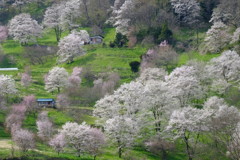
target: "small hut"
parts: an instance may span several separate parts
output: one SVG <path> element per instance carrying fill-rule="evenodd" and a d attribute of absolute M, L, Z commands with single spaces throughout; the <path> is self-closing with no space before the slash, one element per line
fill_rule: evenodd
<path fill-rule="evenodd" d="M 37 99 L 38 106 L 40 107 L 44 107 L 45 109 L 45 107 L 50 108 L 55 108 L 56 106 L 55 107 L 56 103 L 54 99 Z"/>
<path fill-rule="evenodd" d="M 101 44 L 103 42 L 103 38 L 105 38 L 99 35 L 96 36 L 90 37 L 90 44 Z"/>

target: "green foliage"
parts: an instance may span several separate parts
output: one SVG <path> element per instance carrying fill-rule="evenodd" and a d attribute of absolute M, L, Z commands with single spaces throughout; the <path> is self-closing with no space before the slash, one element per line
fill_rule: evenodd
<path fill-rule="evenodd" d="M 200 13 L 204 21 L 208 23 L 211 18 L 213 11 L 213 10 L 217 5 L 219 2 L 214 0 L 200 0 L 201 12 L 202 13 Z"/>
<path fill-rule="evenodd" d="M 173 41 L 173 34 L 171 30 L 169 28 L 167 23 L 163 23 L 161 27 L 151 27 L 147 29 L 143 29 L 139 31 L 136 35 L 138 42 L 140 42 L 144 40 L 147 36 L 152 36 L 154 40 L 154 43 L 157 44 L 158 44 L 163 41 L 166 40 L 170 43 L 174 42 Z"/>
<path fill-rule="evenodd" d="M 23 122 L 23 128 L 29 129 L 30 130 L 34 132 L 37 132 L 36 123 L 37 117 L 37 113 L 36 115 L 32 114 L 27 114 L 26 117 Z"/>
<path fill-rule="evenodd" d="M 240 108 L 240 89 L 235 87 L 229 87 L 227 90 L 225 95 L 224 98 L 228 104 L 232 105 L 238 108 Z"/>
<path fill-rule="evenodd" d="M 137 61 L 133 61 L 129 63 L 129 64 L 133 73 L 134 71 L 135 73 L 139 71 L 140 64 L 141 63 Z"/>
<path fill-rule="evenodd" d="M 127 45 L 128 40 L 126 35 L 122 35 L 121 33 L 117 33 L 115 39 L 113 43 L 110 42 L 110 47 L 114 48 L 115 46 L 119 48 L 126 47 Z"/>
<path fill-rule="evenodd" d="M 159 43 L 165 40 L 167 40 L 171 45 L 173 40 L 173 39 L 172 35 L 173 37 L 173 34 L 171 30 L 169 28 L 167 23 L 163 23 L 165 24 L 162 24 L 161 28 L 161 32 L 159 36 L 158 37 L 157 41 L 155 42 Z"/>
<path fill-rule="evenodd" d="M 148 30 L 144 29 L 143 29 L 139 31 L 136 35 L 138 41 L 141 42 L 148 34 Z M 158 34 L 161 32 L 156 33 Z M 152 31 L 152 30 L 151 29 L 151 31 Z M 157 34 L 157 36 L 158 36 L 158 35 Z"/>
<path fill-rule="evenodd" d="M 114 41 L 116 36 L 116 29 L 114 28 L 107 28 L 105 29 L 104 30 L 105 33 L 104 38 L 104 43 L 109 44 L 109 43 Z"/>
<path fill-rule="evenodd" d="M 10 136 L 10 134 L 6 132 L 4 128 L 4 124 L 6 116 L 6 115 L 5 111 L 1 110 L 0 111 L 0 139 L 5 138 L 11 137 Z"/>

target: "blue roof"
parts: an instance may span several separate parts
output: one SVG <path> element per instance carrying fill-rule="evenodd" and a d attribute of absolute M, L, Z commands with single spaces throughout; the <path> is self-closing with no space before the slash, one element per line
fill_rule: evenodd
<path fill-rule="evenodd" d="M 37 99 L 38 102 L 41 102 L 39 101 L 43 102 L 56 101 L 53 99 Z"/>

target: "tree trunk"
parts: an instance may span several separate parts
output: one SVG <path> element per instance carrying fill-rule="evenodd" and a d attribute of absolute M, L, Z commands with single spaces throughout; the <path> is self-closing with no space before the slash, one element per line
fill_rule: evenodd
<path fill-rule="evenodd" d="M 161 131 L 160 127 L 161 129 L 161 123 L 158 119 L 158 115 L 159 116 L 157 112 L 158 111 L 153 111 L 153 115 L 156 122 L 155 123 L 155 130 L 156 132 L 160 132 Z"/>
<path fill-rule="evenodd" d="M 87 22 L 89 26 L 91 24 L 90 17 L 88 11 L 87 0 L 83 0 L 84 9 L 86 13 Z"/>
<path fill-rule="evenodd" d="M 162 160 L 167 160 L 167 154 L 166 150 L 162 149 Z"/>
<path fill-rule="evenodd" d="M 13 143 L 11 145 L 11 153 L 12 159 L 15 155 L 15 149 Z"/>
<path fill-rule="evenodd" d="M 192 154 L 191 153 L 191 149 L 189 144 L 188 137 L 187 138 L 186 133 L 184 133 L 184 141 L 186 145 L 186 149 L 188 157 L 188 160 L 193 160 Z"/>
<path fill-rule="evenodd" d="M 122 156 L 122 148 L 120 147 L 118 149 L 118 153 L 120 159 Z"/>
<path fill-rule="evenodd" d="M 54 28 L 55 33 L 57 42 L 59 42 L 61 37 L 62 30 L 58 27 Z"/>
<path fill-rule="evenodd" d="M 199 30 L 197 26 L 197 47 L 199 43 Z"/>

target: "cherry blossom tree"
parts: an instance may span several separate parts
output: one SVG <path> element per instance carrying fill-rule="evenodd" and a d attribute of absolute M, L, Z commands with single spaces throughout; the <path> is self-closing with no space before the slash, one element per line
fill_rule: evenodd
<path fill-rule="evenodd" d="M 86 149 L 89 154 L 94 156 L 94 160 L 96 160 L 97 155 L 99 155 L 100 154 L 102 149 L 106 143 L 105 138 L 105 136 L 101 130 L 96 128 L 91 128 L 86 132 L 88 132 L 87 135 L 88 137 L 86 145 Z"/>
<path fill-rule="evenodd" d="M 31 149 L 34 149 L 35 145 L 35 142 L 33 133 L 30 132 L 30 131 L 22 129 L 19 129 L 18 131 L 17 129 L 13 136 L 13 140 L 20 149 L 24 152 L 26 152 Z"/>
<path fill-rule="evenodd" d="M 224 52 L 223 52 L 220 57 L 214 58 L 212 59 L 207 67 L 207 69 L 211 77 L 215 79 L 223 79 L 227 81 L 227 82 L 234 81 L 239 81 L 240 77 L 239 75 L 240 71 L 240 65 L 239 67 L 240 61 L 240 57 L 235 51 L 231 51 L 229 50 Z"/>
<path fill-rule="evenodd" d="M 190 24 L 190 25 L 198 22 L 198 18 L 200 17 L 200 4 L 195 0 L 171 0 L 171 4 L 174 10 L 174 11 L 178 16 L 180 22 L 184 22 L 186 24 Z"/>
<path fill-rule="evenodd" d="M 56 90 L 57 90 L 59 94 L 60 91 L 62 87 L 63 88 L 67 86 L 68 84 L 68 72 L 63 68 L 58 67 L 54 67 L 52 70 L 51 69 L 45 79 L 45 88 L 48 92 L 52 92 Z"/>
<path fill-rule="evenodd" d="M 119 114 L 124 114 L 128 115 L 133 113 L 137 113 L 142 108 L 138 107 L 142 100 L 138 95 L 142 95 L 143 88 L 143 84 L 135 81 L 132 82 L 128 84 L 124 84 L 113 93 L 113 95 L 108 95 L 96 102 L 94 113 L 94 115 L 99 117 L 104 121 L 108 120 L 106 119 L 114 118 L 115 116 L 119 116 Z"/>
<path fill-rule="evenodd" d="M 23 121 L 25 117 L 25 114 L 27 109 L 25 105 L 21 104 L 16 104 L 18 105 L 14 105 L 13 104 L 12 109 L 10 113 L 7 117 L 5 121 L 5 125 L 8 131 L 12 131 L 14 129 L 12 128 L 19 129 L 20 129 Z"/>
<path fill-rule="evenodd" d="M 57 107 L 58 109 L 63 110 L 64 110 L 64 108 L 68 107 L 70 105 L 70 101 L 69 97 L 65 94 L 59 94 L 57 97 L 57 102 L 56 100 Z"/>
<path fill-rule="evenodd" d="M 239 13 L 239 5 L 240 5 L 239 1 L 231 0 L 221 0 L 219 4 L 218 4 L 216 8 L 214 8 L 211 20 L 209 21 L 212 22 L 218 22 L 220 21 L 228 25 L 234 26 L 235 27 L 239 27 L 239 22 L 240 18 Z"/>
<path fill-rule="evenodd" d="M 141 105 L 146 107 L 140 107 L 143 108 L 145 114 L 151 113 L 156 132 L 160 132 L 161 131 L 163 127 L 162 128 L 163 123 L 161 122 L 167 121 L 174 110 L 179 108 L 179 103 L 177 99 L 172 96 L 171 92 L 169 92 L 170 88 L 168 86 L 166 82 L 149 80 L 146 84 L 146 85 L 142 94 L 141 101 L 142 99 Z"/>
<path fill-rule="evenodd" d="M 32 42 L 32 43 L 36 43 L 36 38 L 41 36 L 42 31 L 42 27 L 38 24 L 36 20 L 33 20 L 29 14 L 23 13 L 16 16 L 10 21 L 9 26 L 9 35 L 12 36 L 15 41 L 19 41 L 22 45 L 25 44 Z"/>
<path fill-rule="evenodd" d="M 25 105 L 27 109 L 27 111 L 34 114 L 34 117 L 35 115 L 38 110 L 37 111 L 38 107 L 37 102 L 35 96 L 33 95 L 28 95 L 30 96 L 25 96 L 23 100 L 23 105 Z"/>
<path fill-rule="evenodd" d="M 146 1 L 138 0 L 126 0 L 124 1 L 116 2 L 115 7 L 113 7 L 113 11 L 112 16 L 108 21 L 109 22 L 115 26 L 118 33 L 120 33 L 124 35 L 128 35 L 131 31 L 132 28 L 136 28 L 139 29 L 151 27 L 155 25 L 159 25 L 159 21 L 157 22 L 158 24 L 156 24 L 156 20 L 155 18 L 159 16 L 155 13 L 159 9 L 156 7 L 159 3 L 153 0 Z M 122 6 L 119 8 L 120 4 Z"/>
<path fill-rule="evenodd" d="M 0 95 L 8 98 L 8 97 L 17 93 L 17 89 L 16 88 L 14 79 L 10 76 L 6 75 L 0 75 Z"/>
<path fill-rule="evenodd" d="M 186 151 L 189 160 L 192 160 L 196 151 L 197 147 L 198 142 L 199 144 L 200 138 L 200 134 L 205 131 L 208 131 L 207 122 L 208 124 L 208 119 L 212 114 L 212 112 L 206 112 L 206 110 L 203 110 L 190 107 L 185 107 L 179 110 L 175 110 L 172 114 L 167 127 L 167 131 L 170 131 L 173 135 L 174 139 L 181 139 L 184 143 L 186 147 Z"/>
<path fill-rule="evenodd" d="M 38 116 L 38 120 L 42 121 L 46 121 L 49 120 L 48 117 L 48 112 L 46 111 L 42 111 Z"/>
<path fill-rule="evenodd" d="M 165 140 L 158 135 L 153 137 L 145 143 L 147 149 L 151 152 L 157 155 L 161 155 L 162 160 L 167 160 L 167 156 L 169 151 L 173 150 L 175 147 L 173 143 L 171 142 L 167 142 L 169 141 Z"/>
<path fill-rule="evenodd" d="M 20 13 L 22 12 L 22 9 L 25 5 L 36 1 L 37 0 L 13 0 L 14 4 L 13 2 L 12 6 L 17 7 Z"/>
<path fill-rule="evenodd" d="M 65 146 L 66 146 L 66 144 L 64 136 L 62 134 L 58 134 L 56 135 L 50 140 L 49 145 L 54 148 L 54 149 L 58 154 L 59 156 L 59 153 L 63 151 Z"/>
<path fill-rule="evenodd" d="M 165 46 L 159 46 L 149 50 L 148 51 L 145 55 L 142 56 L 141 65 L 141 70 L 143 70 L 144 68 L 153 67 L 151 68 L 158 67 L 166 67 L 167 70 L 176 63 L 178 59 L 178 55 L 174 49 L 170 46 L 169 45 Z"/>
<path fill-rule="evenodd" d="M 80 56 L 85 54 L 84 50 L 83 50 L 82 46 L 84 43 L 88 43 L 90 40 L 88 33 L 85 31 L 83 30 L 79 32 L 73 31 L 72 32 L 72 33 L 60 40 L 59 45 L 58 43 L 59 49 L 58 53 L 57 51 L 58 59 L 58 63 L 66 63 L 64 62 L 72 63 L 75 57 Z"/>
<path fill-rule="evenodd" d="M 197 71 L 194 67 L 188 66 L 184 66 L 177 68 L 173 71 L 172 71 L 170 75 L 166 77 L 166 82 L 168 83 L 169 89 L 171 92 L 172 96 L 178 99 L 180 107 L 186 107 L 189 103 L 190 105 L 193 100 L 201 99 L 203 97 L 204 93 L 204 91 L 201 86 L 200 81 L 196 75 Z"/>
<path fill-rule="evenodd" d="M 23 73 L 21 76 L 21 82 L 22 86 L 27 87 L 31 84 L 32 80 L 31 76 L 27 73 Z"/>
<path fill-rule="evenodd" d="M 48 28 L 54 29 L 56 36 L 57 43 L 58 41 L 59 43 L 61 36 L 62 32 L 64 31 L 64 27 L 63 27 L 61 19 L 62 13 L 65 7 L 64 3 L 61 3 L 57 4 L 53 4 L 52 6 L 48 7 L 46 11 L 45 12 L 43 23 L 45 27 L 46 26 Z"/>
<path fill-rule="evenodd" d="M 23 103 L 13 105 L 9 115 L 7 117 L 5 121 L 5 125 L 7 130 L 11 132 L 13 139 L 14 137 L 16 133 L 16 132 L 21 130 L 21 128 L 23 121 L 25 118 L 26 112 L 28 108 L 26 107 L 28 107 L 25 102 L 21 102 Z"/>
<path fill-rule="evenodd" d="M 232 44 L 239 41 L 240 37 L 240 27 L 236 29 L 233 35 L 231 43 Z"/>
<path fill-rule="evenodd" d="M 231 159 L 236 160 L 240 158 L 240 134 L 239 136 L 240 132 L 240 127 L 239 129 L 240 125 L 239 127 L 240 124 L 238 124 L 238 125 L 235 130 L 235 131 L 231 137 L 231 140 L 227 147 L 229 153 L 229 157 L 231 157 Z"/>
<path fill-rule="evenodd" d="M 68 0 L 70 1 L 66 1 L 64 5 L 64 9 L 61 12 L 61 25 L 65 28 L 63 29 L 67 29 L 71 31 L 74 27 L 78 27 L 79 25 L 75 23 L 75 20 L 81 17 L 82 19 L 83 13 L 83 8 L 84 4 L 83 0 Z"/>
<path fill-rule="evenodd" d="M 220 52 L 231 40 L 231 35 L 229 34 L 229 30 L 228 26 L 227 26 L 222 22 L 215 22 L 207 32 L 206 35 L 204 44 L 205 42 L 205 47 L 203 51 L 201 52 L 208 53 L 206 52 L 215 53 Z"/>
<path fill-rule="evenodd" d="M 132 15 L 136 1 L 137 0 L 126 0 L 117 12 L 115 22 L 115 24 L 114 24 L 116 27 L 117 32 L 122 33 L 124 35 L 128 34 L 129 28 L 130 30 L 131 16 L 129 15 Z"/>
<path fill-rule="evenodd" d="M 7 39 L 8 35 L 8 28 L 5 26 L 0 26 L 0 42 L 1 42 Z"/>
<path fill-rule="evenodd" d="M 71 75 L 68 79 L 70 87 L 76 87 L 80 85 L 81 81 L 80 75 L 82 72 L 82 68 L 76 67 L 75 68 L 74 67 Z"/>
<path fill-rule="evenodd" d="M 114 118 L 110 119 L 107 120 L 104 127 L 106 133 L 110 140 L 117 144 L 118 150 L 118 154 L 120 159 L 122 156 L 122 154 L 126 148 L 128 148 L 132 146 L 136 137 L 137 137 L 139 130 L 137 123 L 132 119 L 128 117 L 120 116 L 115 116 Z"/>
<path fill-rule="evenodd" d="M 114 3 L 113 7 L 112 5 L 111 8 L 112 14 L 111 12 L 112 16 L 107 20 L 107 23 L 114 24 L 116 22 L 116 18 L 119 10 L 120 10 L 120 7 L 124 4 L 125 0 L 115 0 Z"/>
<path fill-rule="evenodd" d="M 147 68 L 143 70 L 142 70 L 140 75 L 138 79 L 137 80 L 143 83 L 145 83 L 150 80 L 156 80 L 156 81 L 158 80 L 163 81 L 165 80 L 165 76 L 169 75 L 168 74 L 164 69 L 160 68 Z"/>
<path fill-rule="evenodd" d="M 52 137 L 53 131 L 53 125 L 51 121 L 50 121 L 48 117 L 48 113 L 46 112 L 42 112 L 41 114 L 40 112 L 38 119 L 36 123 L 37 125 L 38 133 L 37 133 L 40 138 L 44 140 L 48 140 Z"/>
<path fill-rule="evenodd" d="M 152 68 L 151 70 L 150 68 L 143 71 L 141 75 L 137 80 L 132 82 L 128 84 L 124 84 L 113 93 L 113 95 L 108 95 L 98 101 L 95 106 L 94 115 L 100 117 L 102 121 L 99 123 L 103 123 L 107 120 L 115 117 L 121 115 L 128 115 L 135 118 L 139 121 L 145 122 L 147 123 L 142 123 L 141 127 L 147 127 L 151 126 L 157 131 L 161 131 L 161 122 L 171 115 L 172 110 L 178 106 L 178 102 L 171 94 L 168 90 L 169 90 L 167 83 L 163 81 L 165 81 L 165 76 L 168 74 L 162 69 Z M 153 120 L 149 124 L 149 119 Z"/>
<path fill-rule="evenodd" d="M 223 95 L 227 92 L 229 88 L 234 87 L 239 87 L 238 83 L 240 78 L 239 75 L 240 70 L 239 66 L 240 62 L 240 56 L 234 51 L 230 51 L 230 50 L 222 53 L 222 55 L 216 58 L 213 58 L 207 65 L 205 69 L 206 74 L 207 72 L 208 77 L 211 77 L 211 83 L 210 90 L 219 95 Z"/>
<path fill-rule="evenodd" d="M 67 123 L 63 125 L 61 131 L 60 129 L 60 134 L 62 134 L 65 138 L 67 145 L 68 145 L 72 148 L 76 150 L 78 157 L 80 157 L 83 152 L 86 152 L 86 147 L 88 140 L 87 142 L 88 136 L 88 132 L 90 128 L 91 127 L 86 124 L 87 123 L 83 123 L 80 125 L 76 123 L 68 122 Z"/>
<path fill-rule="evenodd" d="M 226 150 L 229 146 L 231 150 L 231 143 L 234 143 L 234 135 L 236 132 L 238 125 L 240 121 L 240 114 L 237 108 L 236 107 L 227 105 L 225 101 L 223 99 L 216 97 L 211 97 L 205 102 L 204 106 L 204 110 L 210 113 L 211 113 L 211 117 L 206 125 L 209 129 L 211 139 L 213 140 L 213 144 L 216 148 L 219 154 L 225 155 L 226 154 Z"/>

